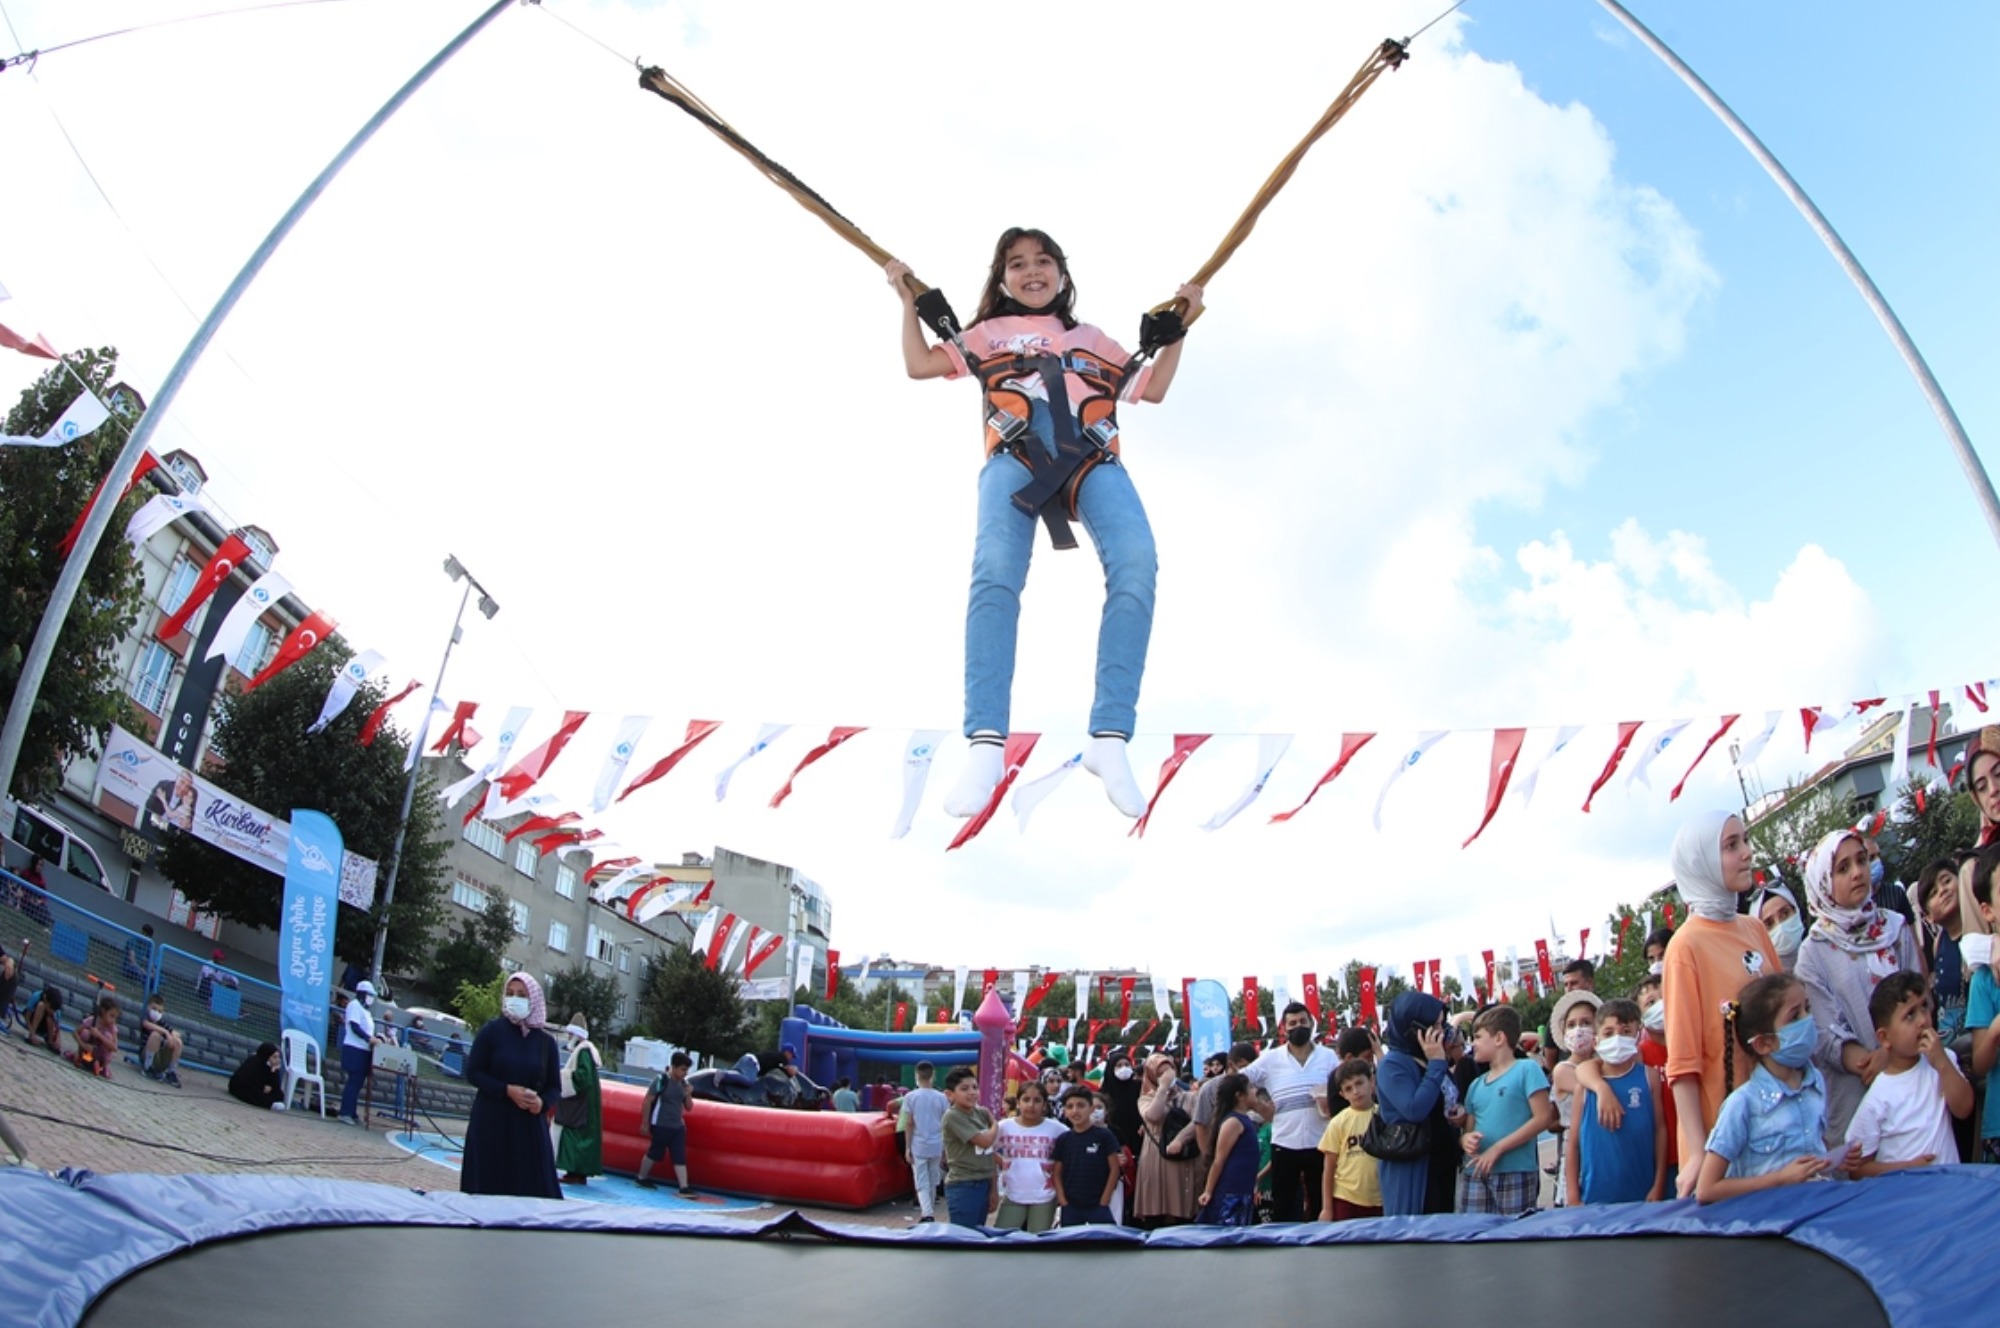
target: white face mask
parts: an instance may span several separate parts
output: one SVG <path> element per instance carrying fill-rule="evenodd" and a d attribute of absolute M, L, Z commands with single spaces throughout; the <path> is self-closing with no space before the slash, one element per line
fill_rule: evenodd
<path fill-rule="evenodd" d="M 1093 1125 L 1103 1125 L 1105 1118 L 1105 1112 L 1103 1108 L 1099 1107 L 1094 1107 L 1091 1118 Z"/>
<path fill-rule="evenodd" d="M 1601 1059 L 1615 1064 L 1630 1060 L 1637 1054 L 1638 1048 L 1637 1038 L 1617 1035 L 1601 1039 L 1597 1044 L 1597 1052 Z"/>
<path fill-rule="evenodd" d="M 511 1021 L 518 1023 L 522 1022 L 528 1017 L 530 1010 L 529 998 L 522 996 L 505 996 L 502 1002 L 502 1014 Z"/>
<path fill-rule="evenodd" d="M 1133 1076 L 1133 1069 L 1128 1065 L 1122 1064 L 1113 1071 L 1115 1077 L 1121 1080 L 1130 1080 Z"/>
<path fill-rule="evenodd" d="M 1588 1027 L 1577 1027 L 1569 1030 L 1566 1037 L 1566 1044 L 1571 1051 L 1579 1056 L 1588 1054 L 1595 1048 L 1597 1040 L 1595 1030 Z"/>
<path fill-rule="evenodd" d="M 1663 1001 L 1654 1001 L 1645 1007 L 1642 1016 L 1642 1022 L 1645 1028 L 1656 1033 L 1664 1032 L 1666 1021 Z"/>
<path fill-rule="evenodd" d="M 1649 975 L 1657 977 L 1663 975 L 1663 961 L 1656 960 L 1649 963 L 1648 968 Z"/>
<path fill-rule="evenodd" d="M 1801 919 L 1795 914 L 1779 923 L 1770 930 L 1773 947 L 1782 958 L 1795 954 L 1801 946 L 1804 934 L 1804 928 Z"/>

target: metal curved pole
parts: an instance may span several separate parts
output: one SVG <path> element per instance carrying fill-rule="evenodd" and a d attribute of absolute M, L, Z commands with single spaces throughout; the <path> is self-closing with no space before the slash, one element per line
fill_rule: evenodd
<path fill-rule="evenodd" d="M 1998 545 L 2000 542 L 2000 497 L 1942 388 L 1885 297 L 1830 222 L 1795 179 L 1735 112 L 1669 47 L 1616 0 L 1598 2 L 1672 70 L 1729 129 L 1764 169 L 1829 249 L 1888 334 L 1939 421 Z"/>
<path fill-rule="evenodd" d="M 341 170 L 410 97 L 478 33 L 517 0 L 496 0 L 424 65 L 360 128 L 288 209 L 235 276 L 182 351 L 112 465 L 99 491 L 104 500 L 93 504 L 69 558 L 62 569 L 28 651 L 0 733 L 0 795 L 10 792 L 25 733 L 58 639 L 95 552 L 154 432 L 205 349 L 268 260 Z"/>

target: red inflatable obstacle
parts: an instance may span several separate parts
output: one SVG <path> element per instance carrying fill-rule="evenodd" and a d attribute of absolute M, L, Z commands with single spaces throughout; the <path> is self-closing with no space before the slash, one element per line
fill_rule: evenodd
<path fill-rule="evenodd" d="M 860 1209 L 913 1193 L 912 1176 L 897 1143 L 893 1119 L 885 1114 L 783 1110 L 698 1100 L 687 1112 L 689 1179 L 696 1187 L 782 1202 Z M 650 1142 L 641 1117 L 644 1089 L 633 1085 L 606 1081 L 601 1084 L 604 1163 L 609 1170 L 635 1175 Z M 672 1180 L 671 1162 L 665 1160 L 656 1169 Z"/>

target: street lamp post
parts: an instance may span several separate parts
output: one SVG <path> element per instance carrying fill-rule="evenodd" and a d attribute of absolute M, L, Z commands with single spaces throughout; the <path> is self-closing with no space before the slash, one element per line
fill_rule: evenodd
<path fill-rule="evenodd" d="M 432 695 L 414 739 L 412 757 L 382 901 L 380 917 L 375 935 L 370 972 L 377 987 L 383 986 L 383 966 L 389 922 L 410 817 L 421 772 L 421 757 L 427 743 L 431 716 L 436 707 L 453 647 L 462 639 L 461 621 L 474 589 L 480 592 L 478 608 L 488 621 L 497 614 L 499 606 L 487 591 L 455 557 L 448 555 L 443 568 L 454 583 L 463 579 L 466 584 L 443 655 Z"/>

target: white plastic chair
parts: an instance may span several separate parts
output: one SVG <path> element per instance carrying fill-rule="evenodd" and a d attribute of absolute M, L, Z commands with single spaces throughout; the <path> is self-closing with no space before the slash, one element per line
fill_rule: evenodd
<path fill-rule="evenodd" d="M 322 1072 L 321 1051 L 316 1040 L 298 1029 L 287 1029 L 281 1033 L 284 1100 L 289 1108 L 298 1086 L 305 1085 L 308 1091 L 300 1107 L 311 1100 L 311 1086 L 317 1086 L 319 1115 L 326 1117 L 326 1091 Z"/>

